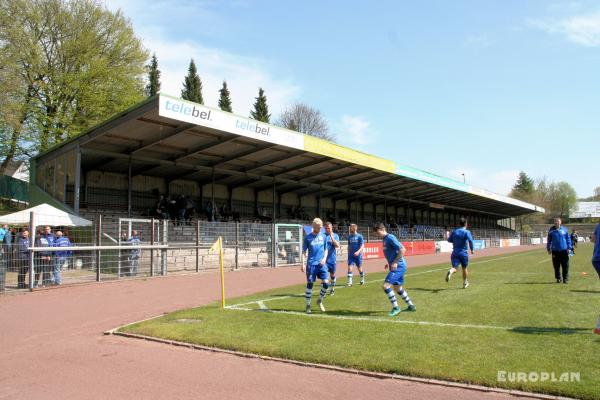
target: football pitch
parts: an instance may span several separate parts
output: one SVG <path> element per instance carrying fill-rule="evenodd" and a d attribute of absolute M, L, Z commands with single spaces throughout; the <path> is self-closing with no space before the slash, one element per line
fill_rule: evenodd
<path fill-rule="evenodd" d="M 384 276 L 382 260 L 381 273 L 368 273 L 365 286 L 345 287 L 345 268 L 338 268 L 338 287 L 334 296 L 325 299 L 326 312 L 322 313 L 316 305 L 319 289 L 317 284 L 313 291 L 313 315 L 305 314 L 304 285 L 281 288 L 235 299 L 228 299 L 228 307 L 224 311 L 216 304 L 175 312 L 162 317 L 124 327 L 122 331 L 190 343 L 276 357 L 372 371 L 446 380 L 589 399 L 600 398 L 600 339 L 592 334 L 600 308 L 600 282 L 590 262 L 592 245 L 581 245 L 576 256 L 571 258 L 571 278 L 569 284 L 555 284 L 550 258 L 543 249 L 522 253 L 473 260 L 470 266 L 470 287 L 463 290 L 460 270 L 448 284 L 444 280 L 447 264 L 410 268 L 410 257 L 405 287 L 417 308 L 417 312 L 403 312 L 395 317 L 387 317 L 391 306 L 381 287 Z"/>

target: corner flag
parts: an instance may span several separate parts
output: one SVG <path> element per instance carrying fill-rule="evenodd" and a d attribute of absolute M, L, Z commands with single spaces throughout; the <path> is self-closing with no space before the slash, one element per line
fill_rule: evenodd
<path fill-rule="evenodd" d="M 219 252 L 220 269 L 221 279 L 221 286 L 222 308 L 225 308 L 225 295 L 224 272 L 224 258 L 222 242 L 222 237 L 219 237 L 215 243 L 211 247 L 208 252 L 210 254 L 214 252 Z"/>

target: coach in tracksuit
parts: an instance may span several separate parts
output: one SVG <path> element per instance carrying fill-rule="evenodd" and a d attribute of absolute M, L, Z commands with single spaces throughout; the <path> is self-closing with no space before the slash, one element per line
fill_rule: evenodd
<path fill-rule="evenodd" d="M 569 253 L 572 249 L 572 243 L 568 229 L 563 226 L 560 218 L 554 218 L 554 226 L 551 227 L 548 233 L 547 242 L 547 252 L 552 255 L 552 260 L 557 283 L 567 283 L 569 278 Z M 562 281 L 561 278 L 561 265 L 562 267 Z"/>

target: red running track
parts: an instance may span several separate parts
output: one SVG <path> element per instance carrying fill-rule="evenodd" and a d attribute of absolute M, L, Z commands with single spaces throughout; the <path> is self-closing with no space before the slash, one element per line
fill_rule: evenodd
<path fill-rule="evenodd" d="M 186 399 L 190 398 L 225 399 L 357 399 L 398 397 L 427 400 L 442 399 L 506 399 L 514 397 L 507 394 L 489 393 L 399 380 L 379 379 L 270 361 L 244 358 L 226 354 L 194 350 L 139 340 L 103 335 L 105 331 L 120 325 L 179 309 L 205 304 L 219 299 L 220 294 L 218 273 L 201 273 L 197 274 L 79 285 L 0 296 L 0 399 Z M 226 273 L 228 297 L 234 297 L 282 286 L 301 283 L 306 279 L 297 268 L 243 270 Z M 448 262 L 448 254 L 409 257 L 409 267 Z M 477 257 L 509 253 L 533 249 L 525 248 L 490 249 L 479 252 Z M 380 260 L 366 262 L 367 270 L 382 269 Z"/>

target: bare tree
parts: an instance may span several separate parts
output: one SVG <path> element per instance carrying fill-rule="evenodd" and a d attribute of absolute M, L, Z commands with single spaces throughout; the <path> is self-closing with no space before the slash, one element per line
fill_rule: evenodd
<path fill-rule="evenodd" d="M 306 104 L 298 102 L 287 107 L 282 113 L 276 123 L 280 126 L 303 133 L 330 141 L 335 142 L 335 135 L 329 133 L 329 127 L 327 122 L 324 118 L 320 111 Z"/>

